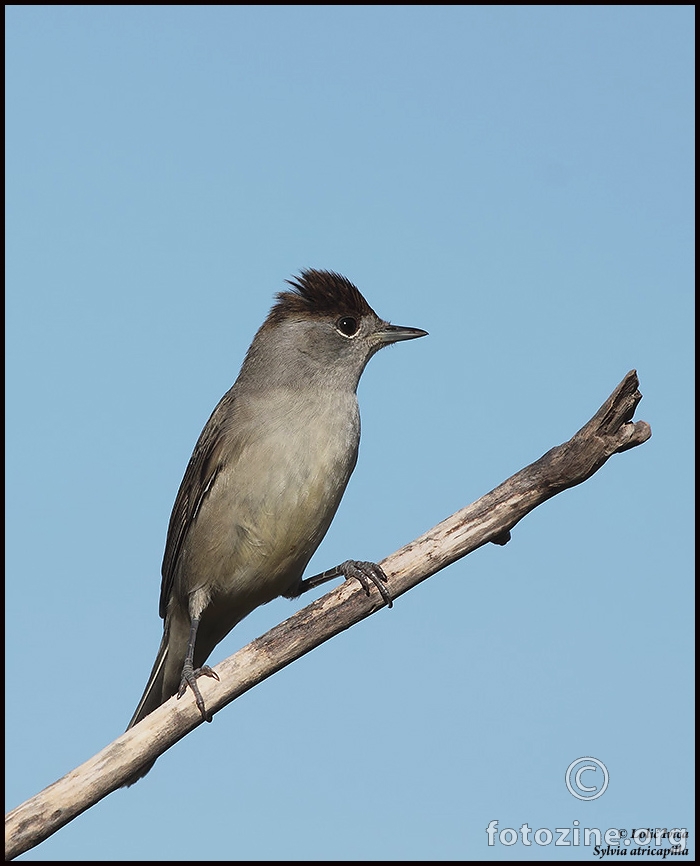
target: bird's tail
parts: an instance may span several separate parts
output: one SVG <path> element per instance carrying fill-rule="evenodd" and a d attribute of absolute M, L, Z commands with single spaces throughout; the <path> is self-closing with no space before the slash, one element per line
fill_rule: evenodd
<path fill-rule="evenodd" d="M 160 646 L 150 675 L 143 694 L 128 725 L 127 730 L 134 726 L 164 702 L 163 693 L 163 688 L 168 647 L 168 637 L 167 630 L 164 631 Z M 130 786 L 148 773 L 156 761 L 151 761 L 139 769 L 137 773 L 126 782 L 124 786 Z"/>
<path fill-rule="evenodd" d="M 168 646 L 168 634 L 164 631 L 160 646 L 144 692 L 128 725 L 127 730 L 131 728 L 163 703 L 163 685 Z"/>

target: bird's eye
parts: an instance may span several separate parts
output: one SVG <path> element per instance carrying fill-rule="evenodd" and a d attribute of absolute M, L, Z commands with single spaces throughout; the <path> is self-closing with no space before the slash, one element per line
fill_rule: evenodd
<path fill-rule="evenodd" d="M 337 330 L 346 337 L 353 337 L 357 332 L 359 327 L 358 322 L 354 317 L 346 316 L 339 319 L 336 324 Z"/>

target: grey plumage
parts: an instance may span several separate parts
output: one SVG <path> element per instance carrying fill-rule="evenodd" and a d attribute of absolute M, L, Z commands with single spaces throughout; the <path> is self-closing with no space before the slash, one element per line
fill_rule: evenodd
<path fill-rule="evenodd" d="M 164 620 L 163 638 L 148 684 L 128 727 L 135 724 L 174 694 L 191 687 L 204 717 L 208 717 L 195 678 L 212 672 L 203 665 L 215 646 L 253 609 L 281 595 L 292 597 L 327 578 L 301 580 L 305 568 L 328 529 L 356 463 L 361 427 L 355 388 L 368 361 L 383 345 L 424 335 L 425 331 L 388 325 L 375 314 L 354 284 L 336 273 L 306 269 L 281 294 L 251 344 L 235 384 L 217 405 L 199 437 L 179 490 L 170 519 L 162 568 L 160 615 Z M 348 576 L 360 569 L 363 586 L 367 577 L 377 585 L 379 569 L 371 564 L 349 562 L 331 573 Z M 129 783 L 149 772 L 148 764 Z"/>

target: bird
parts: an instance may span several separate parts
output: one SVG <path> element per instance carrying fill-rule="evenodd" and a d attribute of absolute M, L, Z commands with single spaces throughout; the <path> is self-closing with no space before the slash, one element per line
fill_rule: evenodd
<path fill-rule="evenodd" d="M 249 347 L 235 383 L 217 404 L 199 437 L 178 490 L 168 527 L 162 567 L 159 613 L 164 622 L 162 639 L 149 679 L 127 731 L 176 693 L 181 698 L 189 687 L 204 720 L 211 721 L 197 682 L 198 676 L 218 676 L 205 662 L 218 643 L 252 610 L 280 596 L 293 598 L 335 577 L 358 580 L 368 596 L 374 586 L 390 607 L 391 598 L 382 569 L 373 562 L 351 560 L 304 580 L 303 571 L 328 530 L 358 459 L 360 419 L 356 390 L 369 359 L 384 346 L 425 336 L 425 330 L 388 324 L 375 313 L 356 286 L 337 272 L 307 268 L 286 283 Z M 153 761 L 142 767 L 126 784 L 131 785 L 152 769 Z"/>

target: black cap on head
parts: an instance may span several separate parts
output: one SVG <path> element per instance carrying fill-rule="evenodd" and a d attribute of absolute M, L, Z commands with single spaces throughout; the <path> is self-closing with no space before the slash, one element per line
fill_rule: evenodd
<path fill-rule="evenodd" d="M 277 302 L 270 312 L 267 322 L 273 322 L 295 315 L 324 317 L 330 315 L 354 315 L 358 317 L 374 313 L 356 286 L 340 274 L 330 271 L 311 269 L 303 269 L 298 277 L 286 281 L 294 291 L 279 292 L 276 297 Z"/>

